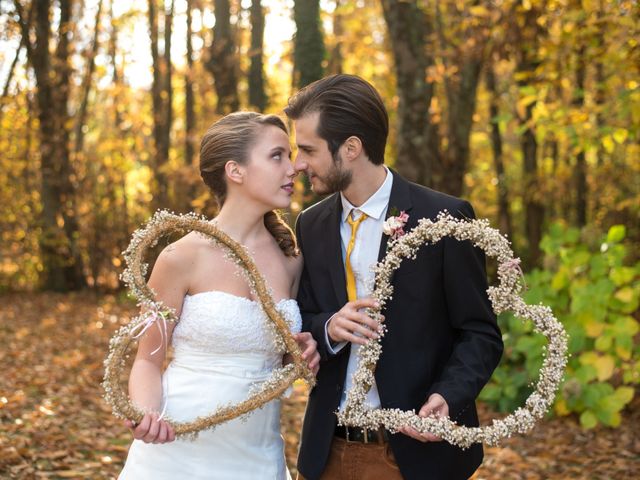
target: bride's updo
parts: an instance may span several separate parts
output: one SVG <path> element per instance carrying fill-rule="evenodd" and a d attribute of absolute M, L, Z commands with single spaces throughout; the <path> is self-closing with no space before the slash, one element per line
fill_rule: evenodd
<path fill-rule="evenodd" d="M 274 126 L 280 129 L 288 135 L 287 129 L 283 121 L 276 115 L 265 115 L 253 112 L 236 112 L 225 116 L 209 127 L 202 140 L 200 150 L 200 174 L 205 184 L 212 190 L 221 208 L 226 199 L 227 189 L 225 178 L 225 166 L 228 161 L 233 160 L 241 164 L 248 162 L 249 151 L 263 128 L 267 126 Z M 266 213 L 264 217 L 264 224 L 275 239 L 286 256 L 297 256 L 298 252 L 295 234 L 275 209 Z"/>

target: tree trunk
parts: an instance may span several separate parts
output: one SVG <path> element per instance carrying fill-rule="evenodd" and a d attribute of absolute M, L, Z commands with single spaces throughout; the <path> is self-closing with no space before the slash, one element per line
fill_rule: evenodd
<path fill-rule="evenodd" d="M 319 0 L 294 0 L 294 19 L 296 26 L 296 31 L 294 39 L 294 69 L 293 84 L 295 88 L 301 88 L 313 82 L 322 78 L 324 74 L 323 63 L 325 51 L 320 15 L 320 9 Z"/>
<path fill-rule="evenodd" d="M 173 0 L 171 2 L 169 12 L 165 11 L 164 52 L 160 55 L 158 44 L 159 35 L 158 30 L 158 20 L 156 0 L 149 0 L 148 8 L 153 66 L 152 101 L 153 105 L 154 125 L 155 160 L 153 167 L 155 177 L 154 200 L 154 209 L 169 207 L 168 181 L 166 169 L 169 158 L 170 137 L 172 117 L 171 66 L 170 48 L 171 44 L 170 38 L 174 4 Z"/>
<path fill-rule="evenodd" d="M 594 35 L 595 39 L 594 53 L 595 55 L 595 92 L 594 99 L 596 106 L 596 124 L 598 135 L 598 142 L 596 163 L 597 168 L 593 175 L 598 177 L 599 171 L 604 165 L 605 153 L 600 136 L 604 130 L 606 123 L 604 112 L 606 97 L 606 82 L 604 66 L 604 61 L 606 53 L 606 49 L 604 37 L 607 27 L 607 17 L 605 13 L 602 0 L 599 3 L 597 16 L 598 20 L 597 25 L 597 29 Z M 593 195 L 593 208 L 594 216 L 597 216 L 601 206 L 601 195 Z"/>
<path fill-rule="evenodd" d="M 113 13 L 113 0 L 110 3 L 111 33 L 109 37 L 109 54 L 111 58 L 112 68 L 112 83 L 115 89 L 114 102 L 114 121 L 116 130 L 122 138 L 127 134 L 123 126 L 123 119 L 119 107 L 121 104 L 119 100 L 122 82 L 120 73 L 117 62 L 117 47 L 118 31 Z M 123 171 L 118 171 L 118 177 L 115 181 L 118 185 L 121 192 L 121 206 L 119 218 L 119 233 L 117 243 L 119 252 L 124 251 L 128 245 L 130 232 L 129 228 L 128 201 L 126 183 L 126 175 Z M 122 150 L 118 149 L 116 153 L 117 158 L 122 162 Z"/>
<path fill-rule="evenodd" d="M 343 71 L 343 66 L 342 40 L 344 33 L 344 26 L 343 24 L 344 20 L 342 10 L 343 0 L 335 0 L 335 9 L 333 15 L 333 35 L 335 43 L 331 51 L 329 61 L 328 72 L 331 74 L 341 74 Z"/>
<path fill-rule="evenodd" d="M 50 2 L 45 0 L 35 2 L 35 44 L 31 44 L 29 32 L 30 26 L 26 21 L 20 3 L 16 0 L 14 4 L 19 15 L 22 33 L 28 56 L 36 77 L 36 96 L 38 107 L 41 170 L 42 234 L 40 240 L 40 247 L 44 269 L 43 276 L 43 287 L 48 290 L 65 291 L 86 287 L 83 269 L 83 262 L 78 247 L 79 230 L 75 212 L 75 186 L 72 180 L 73 173 L 70 161 L 69 140 L 69 116 L 67 108 L 70 81 L 69 51 L 72 4 L 71 0 L 60 0 L 59 33 L 54 55 L 49 50 L 51 37 Z"/>
<path fill-rule="evenodd" d="M 540 187 L 537 169 L 537 143 L 533 129 L 527 126 L 521 139 L 521 148 L 523 156 L 523 174 L 525 189 L 524 197 L 526 224 L 526 234 L 529 245 L 528 266 L 531 267 L 539 266 L 541 258 L 540 242 L 542 238 L 542 230 L 544 218 L 544 207 L 540 199 Z M 525 117 L 521 123 L 526 124 L 531 120 L 532 112 L 535 102 L 527 107 Z"/>
<path fill-rule="evenodd" d="M 531 125 L 532 112 L 536 104 L 535 101 L 526 106 L 524 113 L 519 119 L 523 132 L 520 140 L 523 159 L 523 176 L 525 189 L 523 198 L 525 214 L 526 233 L 529 249 L 527 260 L 527 267 L 532 268 L 540 265 L 541 255 L 540 244 L 542 233 L 545 210 L 541 199 L 540 182 L 538 174 L 537 155 L 537 142 L 534 129 Z M 537 38 L 540 33 L 537 27 L 536 20 L 538 13 L 532 9 L 525 13 L 524 25 L 519 33 L 520 37 L 518 44 L 520 48 L 517 71 L 522 74 L 518 83 L 521 88 L 535 78 L 535 71 L 539 62 L 535 57 L 538 46 Z"/>
<path fill-rule="evenodd" d="M 439 157 L 443 163 L 436 168 L 433 173 L 433 183 L 435 188 L 455 196 L 461 196 L 463 192 L 463 181 L 468 166 L 470 153 L 470 140 L 474 114 L 476 107 L 477 89 L 483 62 L 483 47 L 485 43 L 482 37 L 481 29 L 464 25 L 468 20 L 461 15 L 449 4 L 451 18 L 459 19 L 462 32 L 460 46 L 453 46 L 446 37 L 444 25 L 440 9 L 440 4 L 436 3 L 436 22 L 444 66 L 448 67 L 450 63 L 455 63 L 459 73 L 454 76 L 445 74 L 444 83 L 447 100 L 447 145 L 446 154 Z M 454 62 L 448 61 L 450 55 Z"/>
<path fill-rule="evenodd" d="M 77 156 L 83 152 L 84 132 L 83 128 L 85 123 L 88 104 L 92 83 L 93 74 L 95 70 L 95 58 L 98 46 L 98 39 L 100 28 L 100 19 L 102 10 L 103 0 L 99 0 L 95 20 L 94 34 L 91 45 L 86 54 L 87 65 L 85 75 L 82 86 L 82 100 L 76 116 L 75 131 L 75 145 L 74 152 Z"/>
<path fill-rule="evenodd" d="M 249 84 L 249 103 L 260 111 L 264 111 L 267 106 L 267 99 L 264 82 L 263 56 L 264 20 L 264 10 L 261 4 L 261 0 L 253 0 L 251 6 L 250 14 L 251 24 L 251 48 L 249 54 L 250 59 Z"/>
<path fill-rule="evenodd" d="M 215 0 L 215 24 L 213 28 L 213 41 L 209 49 L 209 57 L 205 64 L 206 68 L 210 71 L 214 79 L 216 93 L 218 98 L 216 109 L 217 114 L 226 114 L 238 110 L 240 105 L 238 90 L 238 73 L 239 69 L 236 44 L 230 21 L 230 0 Z"/>
<path fill-rule="evenodd" d="M 503 159 L 502 138 L 499 125 L 497 118 L 499 114 L 499 94 L 496 83 L 495 72 L 491 63 L 487 65 L 486 78 L 487 88 L 490 94 L 490 107 L 491 139 L 495 170 L 496 170 L 497 183 L 498 223 L 499 230 L 510 238 L 513 238 L 513 234 L 511 216 L 509 210 L 509 191 L 504 166 Z"/>
<path fill-rule="evenodd" d="M 186 49 L 187 69 L 185 76 L 185 166 L 190 167 L 193 163 L 195 151 L 194 146 L 195 115 L 194 102 L 193 77 L 193 57 L 192 34 L 192 0 L 187 0 L 187 9 L 186 13 L 187 17 Z"/>
<path fill-rule="evenodd" d="M 581 148 L 576 156 L 576 162 L 574 172 L 574 177 L 576 197 L 576 202 L 575 206 L 576 210 L 576 224 L 579 228 L 585 226 L 587 221 L 587 197 L 588 193 L 587 188 L 587 168 L 584 149 Z M 584 95 L 586 66 L 585 61 L 585 47 L 582 43 L 577 52 L 575 77 L 576 81 L 576 85 L 573 103 L 574 107 L 581 108 L 584 106 Z"/>
<path fill-rule="evenodd" d="M 439 162 L 440 151 L 437 133 L 437 125 L 433 125 L 430 121 L 429 109 L 434 92 L 433 84 L 426 81 L 425 73 L 428 66 L 433 65 L 433 58 L 428 55 L 426 47 L 430 33 L 430 23 L 425 14 L 415 3 L 396 0 L 382 0 L 383 13 L 388 28 L 394 55 L 397 81 L 398 103 L 397 157 L 395 165 L 400 173 L 410 180 L 428 186 L 432 186 L 432 167 Z"/>
<path fill-rule="evenodd" d="M 174 0 L 171 0 L 169 11 L 165 10 L 164 15 L 165 24 L 164 25 L 164 70 L 163 87 L 166 94 L 166 98 L 164 104 L 164 121 L 163 154 L 168 159 L 169 155 L 170 141 L 170 135 L 173 117 L 173 97 L 172 74 L 173 71 L 171 57 L 172 33 L 172 26 L 174 11 Z"/>

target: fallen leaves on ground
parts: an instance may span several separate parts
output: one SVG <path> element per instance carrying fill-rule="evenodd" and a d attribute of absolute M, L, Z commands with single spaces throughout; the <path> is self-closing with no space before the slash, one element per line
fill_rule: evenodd
<path fill-rule="evenodd" d="M 0 297 L 0 360 L 2 367 L 0 382 L 0 477 L 22 479 L 115 479 L 125 459 L 131 436 L 121 422 L 110 414 L 110 409 L 101 398 L 102 364 L 111 335 L 121 325 L 127 323 L 137 310 L 130 302 L 120 302 L 113 296 L 96 296 L 87 292 L 80 294 L 7 294 Z M 528 435 L 508 439 L 499 447 L 485 447 L 485 461 L 473 479 L 613 479 L 640 478 L 640 439 L 634 430 L 640 423 L 640 401 L 636 399 L 625 413 L 623 424 L 619 429 L 600 428 L 584 432 L 572 417 L 544 421 Z M 307 392 L 304 383 L 297 383 L 291 397 L 284 400 L 282 422 L 288 463 L 295 477 L 295 460 Z M 486 422 L 495 414 L 481 407 L 482 422 Z"/>

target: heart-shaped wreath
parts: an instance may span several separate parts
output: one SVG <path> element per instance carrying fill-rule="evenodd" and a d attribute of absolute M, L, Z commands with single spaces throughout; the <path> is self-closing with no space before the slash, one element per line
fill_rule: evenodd
<path fill-rule="evenodd" d="M 567 362 L 567 334 L 560 322 L 555 318 L 550 308 L 542 305 L 527 305 L 520 295 L 521 286 L 519 280 L 522 275 L 519 258 L 515 258 L 508 240 L 497 230 L 490 227 L 488 220 L 462 220 L 454 218 L 445 211 L 438 215 L 436 221 L 421 219 L 416 227 L 409 232 L 390 241 L 385 258 L 374 267 L 375 285 L 372 297 L 379 302 L 380 308 L 367 310 L 368 314 L 383 326 L 380 338 L 371 340 L 359 350 L 359 360 L 347 398 L 344 410 L 336 412 L 339 424 L 374 429 L 382 426 L 395 433 L 405 426 L 409 426 L 422 433 L 430 432 L 459 447 L 466 448 L 475 443 L 497 444 L 502 438 L 510 437 L 514 432 L 525 433 L 531 429 L 537 420 L 543 417 L 552 404 L 557 390 L 562 380 Z M 376 365 L 382 351 L 381 340 L 386 327 L 382 324 L 381 310 L 393 296 L 392 275 L 404 258 L 415 258 L 419 248 L 426 244 L 434 243 L 449 235 L 460 241 L 471 241 L 473 245 L 484 250 L 487 256 L 497 258 L 499 284 L 488 288 L 487 292 L 495 314 L 510 311 L 523 320 L 532 320 L 535 330 L 547 338 L 548 345 L 538 381 L 524 405 L 502 419 L 493 420 L 492 425 L 477 427 L 458 426 L 448 417 L 419 417 L 415 412 L 396 409 L 365 409 L 364 404 L 367 393 L 373 384 Z"/>
<path fill-rule="evenodd" d="M 156 300 L 154 293 L 144 279 L 149 266 L 145 262 L 145 255 L 149 249 L 155 246 L 160 238 L 172 233 L 196 231 L 202 234 L 227 251 L 227 256 L 238 265 L 247 278 L 250 287 L 275 330 L 276 348 L 291 354 L 292 362 L 281 368 L 275 369 L 267 380 L 255 387 L 247 398 L 238 404 L 222 406 L 209 415 L 200 417 L 188 422 L 177 422 L 165 417 L 178 436 L 193 434 L 246 414 L 281 396 L 297 378 L 304 378 L 311 386 L 315 384 L 314 376 L 301 356 L 301 351 L 290 331 L 289 326 L 276 307 L 263 278 L 246 249 L 223 232 L 213 223 L 195 214 L 178 215 L 165 211 L 158 211 L 147 224 L 134 232 L 131 242 L 124 254 L 127 266 L 121 277 L 138 300 L 143 313 L 121 328 L 111 339 L 109 353 L 104 363 L 105 367 L 104 381 L 105 399 L 117 417 L 138 422 L 143 418 L 145 412 L 133 405 L 124 390 L 120 380 L 125 366 L 125 357 L 130 343 L 154 325 L 159 328 L 163 341 L 167 343 L 166 322 L 178 322 L 175 312 Z"/>

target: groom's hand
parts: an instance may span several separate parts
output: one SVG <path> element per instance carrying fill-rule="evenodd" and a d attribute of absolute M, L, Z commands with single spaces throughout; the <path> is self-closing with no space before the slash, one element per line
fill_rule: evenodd
<path fill-rule="evenodd" d="M 378 323 L 367 315 L 358 311 L 364 308 L 378 308 L 379 304 L 375 300 L 368 298 L 364 298 L 349 302 L 330 319 L 327 326 L 327 332 L 330 340 L 338 343 L 343 342 L 350 342 L 363 345 L 370 339 L 379 337 L 378 331 L 379 327 Z"/>
<path fill-rule="evenodd" d="M 429 415 L 444 416 L 448 416 L 449 412 L 449 408 L 447 403 L 443 397 L 439 394 L 435 393 L 430 395 L 427 401 L 420 410 L 418 415 L 421 417 L 428 417 Z M 443 440 L 439 437 L 430 433 L 421 433 L 410 427 L 403 427 L 400 432 L 422 442 L 435 442 Z"/>

